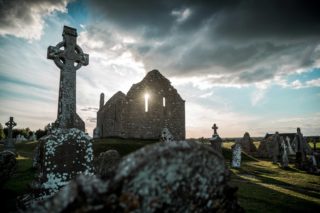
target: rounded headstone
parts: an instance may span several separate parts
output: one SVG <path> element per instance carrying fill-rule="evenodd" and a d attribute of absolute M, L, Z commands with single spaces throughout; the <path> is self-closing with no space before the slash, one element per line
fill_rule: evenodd
<path fill-rule="evenodd" d="M 112 176 L 114 171 L 118 165 L 119 161 L 120 163 L 121 157 L 117 150 L 108 150 L 108 151 L 100 153 L 98 157 L 94 160 L 95 169 L 95 173 L 104 179 Z"/>

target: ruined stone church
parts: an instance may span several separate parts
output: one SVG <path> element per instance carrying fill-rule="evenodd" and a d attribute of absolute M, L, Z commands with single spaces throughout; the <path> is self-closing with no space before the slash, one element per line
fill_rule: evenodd
<path fill-rule="evenodd" d="M 176 140 L 181 140 L 185 139 L 185 102 L 178 93 L 176 89 L 171 85 L 170 81 L 166 78 L 157 70 L 153 70 L 148 73 L 141 82 L 132 85 L 130 89 L 126 95 L 120 91 L 115 94 L 104 104 L 104 94 L 100 94 L 100 106 L 97 115 L 97 126 L 94 131 L 94 135 L 99 138 L 108 137 L 133 138 L 140 139 L 159 139 L 161 131 L 166 126 Z"/>

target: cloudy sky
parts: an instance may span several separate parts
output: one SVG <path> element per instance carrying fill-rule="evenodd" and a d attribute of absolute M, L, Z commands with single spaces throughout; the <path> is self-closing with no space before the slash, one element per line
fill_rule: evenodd
<path fill-rule="evenodd" d="M 33 131 L 56 119 L 59 81 L 59 70 L 51 60 L 46 59 L 48 45 L 55 45 L 63 39 L 61 35 L 64 24 L 78 29 L 78 43 L 90 58 L 89 65 L 77 70 L 77 111 L 86 124 L 87 131 L 91 134 L 95 124 L 100 92 L 104 92 L 107 99 L 120 90 L 126 93 L 132 84 L 140 81 L 149 70 L 157 69 L 170 80 L 186 102 L 186 123 L 187 137 L 210 137 L 212 124 L 217 123 L 221 137 L 242 136 L 246 130 L 253 136 L 262 136 L 267 132 L 295 132 L 295 127 L 300 126 L 305 135 L 320 135 L 320 16 L 318 3 L 314 0 L 262 0 L 178 1 L 120 0 L 115 1 L 83 0 L 72 1 L 64 0 L 0 0 L 0 123 L 4 123 L 13 115 L 20 128 L 30 127 Z"/>

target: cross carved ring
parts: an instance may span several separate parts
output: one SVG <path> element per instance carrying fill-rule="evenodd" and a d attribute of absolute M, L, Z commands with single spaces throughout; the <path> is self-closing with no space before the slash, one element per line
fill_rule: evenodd
<path fill-rule="evenodd" d="M 89 58 L 88 54 L 84 54 L 81 48 L 76 43 L 75 48 L 76 49 L 70 51 L 66 50 L 61 50 L 62 47 L 66 47 L 66 43 L 67 42 L 63 41 L 54 46 L 50 46 L 49 45 L 47 59 L 52 59 L 59 68 L 61 68 L 65 67 L 65 64 L 66 60 L 70 60 L 72 63 L 76 62 L 77 64 L 75 67 L 73 64 L 74 69 L 76 70 L 80 69 L 82 65 L 86 66 L 89 62 Z"/>

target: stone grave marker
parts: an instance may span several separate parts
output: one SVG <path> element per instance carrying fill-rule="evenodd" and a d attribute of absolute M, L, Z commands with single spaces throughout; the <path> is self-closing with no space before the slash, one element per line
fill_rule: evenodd
<path fill-rule="evenodd" d="M 280 136 L 278 132 L 277 132 L 273 135 L 272 152 L 272 162 L 276 164 L 278 161 L 280 154 L 280 149 L 281 143 Z"/>
<path fill-rule="evenodd" d="M 165 127 L 161 132 L 160 142 L 173 142 L 174 140 L 174 139 L 168 128 Z"/>
<path fill-rule="evenodd" d="M 10 117 L 9 121 L 4 124 L 8 127 L 8 136 L 6 140 L 5 139 L 4 150 L 5 150 L 13 152 L 15 152 L 15 148 L 12 136 L 12 132 L 13 128 L 14 127 L 18 124 L 15 122 L 14 121 L 13 117 Z"/>
<path fill-rule="evenodd" d="M 233 168 L 240 168 L 241 164 L 241 146 L 240 141 L 236 140 L 234 146 L 232 148 L 232 164 L 231 164 Z"/>
<path fill-rule="evenodd" d="M 94 160 L 95 170 L 95 174 L 99 175 L 102 179 L 106 179 L 113 176 L 113 173 L 114 171 L 121 159 L 121 157 L 117 150 L 108 150 L 108 151 L 100 153 L 98 157 Z"/>
<path fill-rule="evenodd" d="M 15 153 L 14 153 L 10 151 L 3 151 L 1 152 L 0 153 L 0 187 L 13 175 L 16 170 L 17 166 L 17 162 L 16 158 Z"/>
<path fill-rule="evenodd" d="M 213 124 L 212 128 L 214 131 L 214 132 L 211 138 L 209 139 L 212 147 L 213 149 L 221 153 L 222 153 L 222 140 L 217 132 L 218 127 L 214 122 L 214 126 Z"/>
<path fill-rule="evenodd" d="M 93 174 L 93 154 L 91 138 L 84 132 L 84 123 L 76 113 L 76 100 L 75 96 L 76 90 L 76 70 L 82 66 L 88 64 L 88 55 L 83 53 L 81 49 L 76 43 L 77 34 L 76 29 L 64 26 L 63 35 L 63 41 L 58 44 L 54 47 L 50 46 L 48 49 L 48 59 L 53 59 L 55 63 L 61 70 L 60 81 L 59 95 L 58 114 L 57 119 L 53 127 L 46 136 L 39 139 L 39 144 L 35 151 L 33 167 L 37 168 L 38 172 L 35 180 L 32 185 L 33 187 L 33 196 L 31 202 L 48 198 L 73 179 L 79 174 Z M 26 201 L 27 206 L 29 201 Z M 65 49 L 59 49 L 63 47 Z"/>
<path fill-rule="evenodd" d="M 307 160 L 307 154 L 311 154 L 312 153 L 312 149 L 311 148 L 304 138 L 300 128 L 297 128 L 297 132 L 293 141 L 294 149 L 294 150 L 296 153 L 296 161 L 295 163 L 298 168 L 302 167 L 303 162 Z"/>
<path fill-rule="evenodd" d="M 48 46 L 47 58 L 52 59 L 55 63 L 60 69 L 59 101 L 58 102 L 58 114 L 55 126 L 59 128 L 77 128 L 85 132 L 85 124 L 81 119 L 76 112 L 76 71 L 81 68 L 82 64 L 84 66 L 88 65 L 89 61 L 89 55 L 83 53 L 82 49 L 76 44 L 77 33 L 76 29 L 64 25 L 63 35 L 63 41 L 59 43 L 55 46 Z"/>
<path fill-rule="evenodd" d="M 288 154 L 288 148 L 282 136 L 280 137 L 281 145 L 281 167 L 286 168 L 288 168 L 289 161 Z"/>
<path fill-rule="evenodd" d="M 242 150 L 243 151 L 248 154 L 252 154 L 256 152 L 257 150 L 249 133 L 247 132 L 246 131 L 243 137 L 240 141 L 241 146 Z"/>

